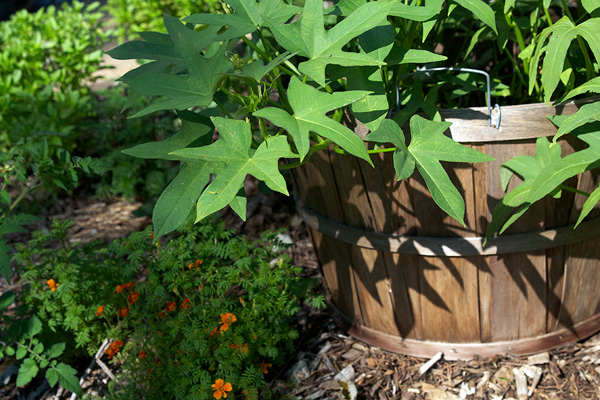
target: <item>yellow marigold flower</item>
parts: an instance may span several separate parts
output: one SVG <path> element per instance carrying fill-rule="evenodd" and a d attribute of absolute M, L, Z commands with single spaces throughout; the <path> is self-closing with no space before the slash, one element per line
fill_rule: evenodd
<path fill-rule="evenodd" d="M 216 383 L 211 386 L 211 388 L 215 391 L 213 395 L 215 399 L 227 398 L 227 394 L 226 392 L 232 391 L 232 387 L 230 383 L 226 381 L 225 383 L 223 379 L 218 379 L 214 382 Z"/>
<path fill-rule="evenodd" d="M 60 284 L 55 282 L 54 279 L 50 279 L 46 282 L 52 292 L 56 291 L 56 288 L 61 285 Z"/>

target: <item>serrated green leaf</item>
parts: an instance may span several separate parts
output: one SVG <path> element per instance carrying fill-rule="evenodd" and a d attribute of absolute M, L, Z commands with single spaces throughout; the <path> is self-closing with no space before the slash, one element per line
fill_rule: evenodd
<path fill-rule="evenodd" d="M 43 343 L 39 342 L 34 346 L 33 351 L 34 353 L 39 354 L 43 353 L 44 349 L 44 347 Z"/>
<path fill-rule="evenodd" d="M 592 192 L 585 202 L 580 213 L 580 215 L 575 225 L 575 228 L 581 223 L 588 214 L 592 211 L 596 204 L 600 203 L 600 186 Z"/>
<path fill-rule="evenodd" d="M 79 380 L 76 375 L 77 371 L 69 365 L 63 363 L 59 363 L 55 368 L 58 373 L 59 377 L 59 381 L 60 385 L 71 392 L 81 396 L 84 394 L 79 384 Z"/>
<path fill-rule="evenodd" d="M 212 143 L 212 134 L 215 128 L 209 118 L 193 112 L 187 111 L 179 111 L 178 114 L 182 122 L 182 128 L 172 136 L 160 142 L 154 142 L 144 143 L 122 151 L 125 154 L 139 158 L 152 159 L 156 159 L 175 160 L 176 158 L 168 154 L 171 152 L 186 147 L 197 140 L 202 139 L 198 145 L 206 145 Z"/>
<path fill-rule="evenodd" d="M 55 343 L 47 352 L 47 357 L 50 358 L 55 358 L 60 356 L 64 351 L 66 347 L 66 343 Z"/>
<path fill-rule="evenodd" d="M 404 178 L 410 176 L 414 167 L 411 163 L 415 163 L 435 201 L 441 209 L 463 224 L 465 208 L 464 200 L 449 178 L 439 161 L 462 162 L 468 162 L 473 163 L 493 160 L 494 159 L 469 147 L 461 145 L 443 134 L 451 124 L 447 122 L 433 122 L 416 115 L 410 119 L 411 139 L 410 145 L 406 146 L 404 142 L 404 136 L 399 126 L 392 121 L 383 123 L 378 131 L 374 132 L 367 136 L 367 140 L 379 142 L 389 142 L 397 146 L 397 150 L 394 154 L 394 164 L 398 177 Z"/>
<path fill-rule="evenodd" d="M 290 134 L 302 159 L 306 156 L 310 147 L 309 131 L 312 131 L 332 141 L 350 153 L 371 163 L 364 142 L 352 130 L 324 115 L 331 111 L 348 105 L 366 96 L 370 92 L 360 91 L 338 92 L 330 94 L 322 92 L 302 82 L 297 77 L 292 77 L 288 90 L 288 99 L 295 114 L 291 115 L 280 109 L 272 107 L 259 110 L 253 115 L 268 119 L 274 124 L 283 128 Z"/>
<path fill-rule="evenodd" d="M 377 66 L 384 64 L 375 58 L 362 54 L 342 51 L 342 47 L 352 39 L 377 26 L 385 19 L 392 6 L 390 2 L 371 2 L 361 6 L 332 28 L 325 30 L 324 23 L 323 2 L 319 0 L 306 0 L 301 17 L 295 22 L 288 24 L 271 24 L 270 28 L 279 44 L 291 52 L 310 59 L 299 64 L 299 70 L 321 85 L 325 85 L 325 67 L 330 64 L 345 66 L 363 66 L 368 65 Z"/>
<path fill-rule="evenodd" d="M 187 162 L 180 172 L 161 194 L 155 205 L 153 213 L 153 223 L 155 235 L 155 240 L 177 229 L 186 219 L 203 190 L 209 182 L 211 171 L 218 171 L 218 166 L 214 164 L 210 164 L 206 162 Z"/>
<path fill-rule="evenodd" d="M 19 369 L 16 384 L 16 386 L 19 387 L 23 386 L 30 382 L 37 374 L 39 370 L 37 363 L 32 358 L 28 358 L 24 360 Z"/>
<path fill-rule="evenodd" d="M 496 26 L 495 20 L 495 16 L 494 12 L 490 6 L 482 0 L 452 0 L 461 6 L 472 12 L 475 16 L 487 25 L 497 34 L 498 32 Z"/>
<path fill-rule="evenodd" d="M 27 320 L 24 326 L 24 332 L 27 337 L 32 337 L 36 335 L 42 331 L 42 323 L 37 316 L 34 315 Z"/>
<path fill-rule="evenodd" d="M 58 381 L 59 377 L 59 375 L 57 371 L 53 368 L 50 368 L 46 370 L 45 376 L 48 382 L 51 387 L 54 387 Z"/>
<path fill-rule="evenodd" d="M 249 123 L 221 118 L 211 118 L 219 133 L 219 139 L 211 145 L 198 148 L 187 148 L 176 151 L 171 154 L 187 161 L 203 161 L 218 166 L 218 171 L 212 171 L 215 175 L 215 179 L 202 193 L 197 204 L 197 221 L 230 204 L 235 198 L 247 175 L 251 175 L 260 180 L 264 181 L 267 186 L 273 190 L 288 194 L 285 180 L 279 171 L 278 162 L 280 158 L 294 158 L 298 156 L 291 152 L 286 136 L 272 137 L 264 141 L 256 150 L 252 149 L 252 136 Z"/>
<path fill-rule="evenodd" d="M 562 136 L 580 127 L 585 124 L 596 121 L 600 121 L 600 101 L 584 105 L 574 114 L 565 119 L 560 125 L 558 130 L 553 139 L 554 143 Z"/>

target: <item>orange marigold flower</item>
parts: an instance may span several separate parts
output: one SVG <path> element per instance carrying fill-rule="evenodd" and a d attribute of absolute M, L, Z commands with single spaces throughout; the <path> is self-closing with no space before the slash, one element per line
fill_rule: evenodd
<path fill-rule="evenodd" d="M 132 293 L 127 296 L 128 301 L 130 305 L 131 305 L 136 302 L 139 298 L 140 294 L 134 290 Z"/>
<path fill-rule="evenodd" d="M 165 306 L 166 311 L 170 313 L 171 312 L 175 311 L 177 307 L 176 303 L 171 301 L 168 301 L 166 307 Z"/>
<path fill-rule="evenodd" d="M 272 367 L 272 364 L 270 363 L 261 362 L 259 366 L 260 369 L 263 374 L 267 374 L 268 372 L 268 368 Z"/>
<path fill-rule="evenodd" d="M 60 284 L 55 282 L 54 279 L 50 279 L 46 282 L 52 292 L 56 291 L 56 288 L 61 285 Z"/>
<path fill-rule="evenodd" d="M 195 262 L 191 263 L 188 265 L 188 269 L 190 269 L 194 268 L 198 269 L 199 267 L 203 262 L 203 260 L 197 259 Z"/>
<path fill-rule="evenodd" d="M 118 310 L 118 313 L 119 317 L 128 317 L 129 307 L 123 307 L 122 309 Z"/>
<path fill-rule="evenodd" d="M 223 379 L 217 379 L 213 385 L 210 387 L 215 391 L 213 395 L 215 399 L 219 399 L 228 397 L 226 392 L 232 391 L 232 387 L 230 383 L 226 381 L 225 383 Z"/>
<path fill-rule="evenodd" d="M 167 316 L 163 313 L 165 312 L 160 311 L 157 315 L 158 317 L 162 319 L 166 317 Z"/>
<path fill-rule="evenodd" d="M 149 239 L 153 239 L 154 238 L 154 234 L 152 231 L 148 237 Z"/>
<path fill-rule="evenodd" d="M 112 342 L 105 352 L 108 356 L 109 359 L 111 359 L 113 355 L 117 353 L 120 349 L 118 348 L 123 345 L 123 342 L 119 340 Z"/>
<path fill-rule="evenodd" d="M 97 311 L 95 315 L 98 316 L 104 313 L 104 309 L 105 307 L 106 306 L 102 305 L 101 306 L 97 308 Z"/>
<path fill-rule="evenodd" d="M 117 294 L 121 293 L 124 289 L 125 288 L 124 285 L 118 285 L 115 290 L 115 294 Z"/>
<path fill-rule="evenodd" d="M 242 353 L 247 353 L 248 351 L 248 345 L 249 344 L 245 343 L 240 345 L 234 344 L 230 344 L 229 346 L 233 349 L 238 350 Z"/>
<path fill-rule="evenodd" d="M 187 297 L 182 304 L 181 303 L 180 309 L 188 309 L 192 307 L 191 303 L 190 305 L 190 301 Z"/>
<path fill-rule="evenodd" d="M 141 359 L 145 359 L 147 355 L 147 352 L 143 350 L 141 350 L 138 354 L 139 358 Z"/>
<path fill-rule="evenodd" d="M 220 332 L 219 333 L 218 327 L 216 327 L 211 331 L 210 332 L 210 337 L 211 339 L 216 337 Z"/>
<path fill-rule="evenodd" d="M 129 282 L 125 284 L 124 283 L 124 288 L 127 289 L 131 289 L 135 287 L 135 284 L 133 282 Z"/>
<path fill-rule="evenodd" d="M 220 330 L 222 331 L 226 331 L 229 329 L 229 325 L 232 323 L 237 321 L 237 317 L 232 313 L 227 313 L 223 314 L 220 314 L 222 320 L 218 323 L 221 324 Z"/>

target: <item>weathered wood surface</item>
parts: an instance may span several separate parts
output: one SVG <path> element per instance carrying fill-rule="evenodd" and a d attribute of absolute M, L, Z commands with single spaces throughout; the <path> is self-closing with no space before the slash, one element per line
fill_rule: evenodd
<path fill-rule="evenodd" d="M 407 347 L 438 350 L 431 342 L 442 343 L 462 349 L 455 356 L 507 351 L 521 354 L 555 346 L 598 329 L 600 274 L 600 228 L 597 211 L 575 231 L 572 227 L 585 200 L 584 196 L 567 193 L 560 199 L 546 199 L 537 203 L 502 236 L 493 238 L 483 247 L 483 238 L 493 208 L 504 194 L 500 185 L 499 166 L 518 154 L 534 155 L 536 137 L 552 136 L 557 129 L 545 117 L 554 113 L 569 114 L 576 111 L 577 105 L 569 104 L 557 111 L 544 105 L 503 107 L 501 132 L 481 129 L 488 117 L 477 109 L 471 110 L 467 121 L 459 121 L 455 110 L 441 112 L 444 118 L 453 122 L 450 132 L 452 136 L 493 157 L 496 161 L 474 165 L 458 164 L 447 166 L 450 177 L 466 199 L 465 227 L 449 217 L 435 205 L 418 173 L 408 180 L 396 182 L 389 152 L 371 157 L 377 169 L 373 169 L 364 162 L 329 151 L 314 155 L 306 165 L 293 172 L 299 193 L 299 209 L 311 231 L 331 301 L 353 327 L 351 332 L 381 347 L 400 352 Z M 598 177 L 589 172 L 571 181 L 578 189 L 590 192 L 598 185 Z M 572 143 L 562 142 L 564 154 L 573 152 Z M 510 188 L 518 184 L 518 178 L 513 178 Z M 535 128 L 521 126 L 533 121 Z"/>

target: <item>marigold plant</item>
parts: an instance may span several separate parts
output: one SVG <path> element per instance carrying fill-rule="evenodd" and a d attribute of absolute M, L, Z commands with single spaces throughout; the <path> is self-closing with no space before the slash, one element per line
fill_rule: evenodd
<path fill-rule="evenodd" d="M 135 286 L 140 298 L 130 307 L 128 317 L 120 320 L 113 335 L 122 339 L 125 344 L 118 358 L 123 361 L 121 382 L 128 382 L 118 390 L 122 399 L 199 399 L 244 398 L 252 394 L 251 398 L 269 398 L 265 389 L 265 375 L 271 366 L 282 365 L 290 352 L 298 335 L 293 326 L 292 320 L 301 303 L 309 296 L 315 283 L 300 276 L 300 269 L 291 265 L 286 255 L 274 251 L 268 239 L 276 237 L 271 233 L 258 242 L 250 242 L 227 231 L 223 230 L 223 226 L 204 223 L 198 228 L 189 226 L 184 234 L 157 248 L 148 243 L 147 249 L 151 254 L 147 264 L 148 275 Z"/>

